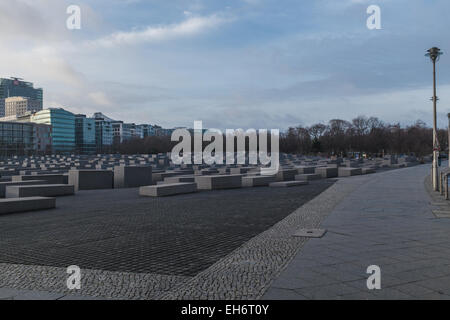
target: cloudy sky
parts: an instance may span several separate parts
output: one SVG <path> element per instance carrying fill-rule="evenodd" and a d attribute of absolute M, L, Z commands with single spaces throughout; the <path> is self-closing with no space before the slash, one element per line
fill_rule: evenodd
<path fill-rule="evenodd" d="M 424 57 L 425 49 L 438 45 L 445 53 L 438 65 L 439 124 L 444 127 L 450 107 L 450 20 L 450 1 L 442 0 L 189 0 L 0 0 L 0 77 L 20 76 L 44 89 L 44 107 L 63 107 L 73 112 L 90 115 L 97 111 L 127 122 L 160 124 L 165 127 L 192 126 L 194 120 L 203 120 L 204 127 L 229 128 L 284 128 L 327 121 L 333 118 L 351 119 L 357 115 L 377 116 L 386 121 L 407 124 L 419 119 L 431 124 L 431 63 Z M 67 7 L 72 4 L 81 6 L 81 30 L 66 29 Z M 381 8 L 381 30 L 369 30 L 366 25 L 368 6 L 373 4 Z"/>

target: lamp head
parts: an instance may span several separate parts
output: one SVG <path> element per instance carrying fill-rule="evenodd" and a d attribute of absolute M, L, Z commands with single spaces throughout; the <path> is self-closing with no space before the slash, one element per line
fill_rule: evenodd
<path fill-rule="evenodd" d="M 443 54 L 438 47 L 433 47 L 427 50 L 427 54 L 424 56 L 430 57 L 430 58 L 434 63 L 434 61 L 438 61 L 440 56 L 441 55 Z"/>

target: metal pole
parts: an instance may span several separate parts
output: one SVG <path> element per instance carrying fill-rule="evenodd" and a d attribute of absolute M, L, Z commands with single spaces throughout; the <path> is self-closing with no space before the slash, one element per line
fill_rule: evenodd
<path fill-rule="evenodd" d="M 436 59 L 432 59 L 433 65 L 433 159 L 432 168 L 433 176 L 432 174 L 433 184 L 433 188 L 435 191 L 439 191 L 438 184 L 438 180 L 439 176 L 438 169 L 438 163 L 437 138 L 437 124 L 436 105 L 437 101 L 436 88 Z"/>
<path fill-rule="evenodd" d="M 448 119 L 449 123 L 448 132 L 448 165 L 450 168 L 450 113 L 448 113 Z"/>

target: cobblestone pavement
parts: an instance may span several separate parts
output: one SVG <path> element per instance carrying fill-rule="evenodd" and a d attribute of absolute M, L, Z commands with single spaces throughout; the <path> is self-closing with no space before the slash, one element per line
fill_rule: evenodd
<path fill-rule="evenodd" d="M 206 269 L 253 237 L 266 230 L 330 186 L 331 182 L 323 181 L 305 186 L 279 189 L 266 187 L 202 192 L 174 197 L 154 198 L 139 197 L 137 189 L 124 189 L 89 191 L 83 191 L 74 196 L 58 198 L 56 209 L 0 216 L 0 263 L 64 267 L 76 265 L 83 269 L 106 270 L 111 271 L 183 276 L 193 276 Z"/>
<path fill-rule="evenodd" d="M 239 279 L 246 276 L 241 267 L 260 273 L 251 259 L 257 254 L 272 253 L 271 249 L 260 252 L 247 250 L 255 241 L 245 242 L 253 237 L 265 240 L 257 235 L 274 225 L 304 203 L 313 198 L 332 185 L 333 181 L 322 181 L 311 185 L 289 188 L 258 188 L 212 192 L 160 199 L 139 198 L 133 190 L 120 190 L 107 199 L 109 207 L 105 207 L 105 196 L 102 191 L 96 192 L 97 198 L 88 192 L 80 192 L 76 197 L 58 198 L 60 209 L 16 215 L 2 216 L 0 238 L 2 245 L 0 252 L 0 285 L 6 298 L 20 297 L 21 293 L 10 288 L 37 291 L 38 295 L 58 298 L 73 294 L 64 286 L 67 278 L 66 266 L 79 263 L 82 270 L 82 289 L 76 292 L 80 296 L 128 299 L 195 298 L 185 290 L 188 282 L 208 275 L 213 279 L 219 274 L 211 273 L 214 268 L 230 269 L 229 277 L 219 284 L 220 288 L 211 287 L 204 294 L 209 298 L 219 297 L 218 292 L 228 288 L 229 292 L 224 296 L 232 298 L 247 297 L 249 291 L 251 295 L 260 294 L 264 284 L 269 282 L 272 272 L 264 276 L 264 281 L 257 286 L 259 291 L 246 288 L 247 282 Z M 132 246 L 123 246 L 123 238 L 132 240 L 136 246 L 156 254 L 143 256 L 136 253 L 137 248 L 126 250 Z M 275 271 L 291 253 L 277 246 L 279 260 L 273 266 Z M 136 236 L 145 230 L 159 241 L 150 242 L 143 234 L 139 242 Z M 104 238 L 111 242 L 115 236 L 116 240 L 110 247 L 102 247 Z M 278 243 L 279 231 L 270 233 L 274 238 L 274 249 Z M 265 260 L 264 255 L 257 258 L 267 265 L 272 258 Z M 137 266 L 148 268 L 141 272 L 133 272 Z M 146 264 L 139 259 L 155 258 Z M 213 236 L 221 241 L 210 241 Z M 114 270 L 111 265 L 117 265 L 119 270 Z M 242 256 L 242 248 L 248 251 Z M 178 270 L 190 270 L 186 274 Z M 75 255 L 69 255 L 72 248 Z"/>
<path fill-rule="evenodd" d="M 424 186 L 424 179 L 430 172 L 429 164 L 372 175 L 373 179 L 367 180 L 345 198 L 322 223 L 320 227 L 329 230 L 323 238 L 310 239 L 281 273 L 271 284 L 263 296 L 264 299 L 450 299 L 450 219 L 438 218 L 431 211 L 441 204 L 433 202 Z M 369 265 L 378 265 L 381 269 L 381 290 L 368 290 L 366 282 L 369 275 L 366 271 Z M 339 187 L 364 180 L 366 177 L 355 177 L 339 181 L 334 187 Z"/>

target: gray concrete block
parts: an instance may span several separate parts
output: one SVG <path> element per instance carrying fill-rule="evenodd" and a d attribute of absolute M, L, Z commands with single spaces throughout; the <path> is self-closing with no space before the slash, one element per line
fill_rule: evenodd
<path fill-rule="evenodd" d="M 377 171 L 373 168 L 371 168 L 365 167 L 367 168 L 362 168 L 362 174 L 371 174 L 376 172 Z"/>
<path fill-rule="evenodd" d="M 306 185 L 309 183 L 306 181 L 282 181 L 280 182 L 274 182 L 269 184 L 270 187 L 292 187 L 297 186 Z"/>
<path fill-rule="evenodd" d="M 47 184 L 47 181 L 43 180 L 30 180 L 26 181 L 22 181 L 12 182 L 13 181 L 5 182 L 0 182 L 0 198 L 4 198 L 5 196 L 6 187 L 8 186 L 23 185 L 32 185 Z"/>
<path fill-rule="evenodd" d="M 300 174 L 295 176 L 295 180 L 298 181 L 311 181 L 320 179 L 323 177 L 319 174 L 314 174 L 315 173 L 311 174 Z"/>
<path fill-rule="evenodd" d="M 338 168 L 336 167 L 318 167 L 314 170 L 316 174 L 320 174 L 323 178 L 329 178 L 338 177 Z"/>
<path fill-rule="evenodd" d="M 313 166 L 297 166 L 296 169 L 298 174 L 314 174 L 315 172 L 315 167 Z"/>
<path fill-rule="evenodd" d="M 209 190 L 219 189 L 238 188 L 242 187 L 242 175 L 239 174 L 235 175 L 213 175 L 199 176 L 195 176 L 195 181 L 197 184 L 198 189 Z"/>
<path fill-rule="evenodd" d="M 114 166 L 114 188 L 128 188 L 152 185 L 152 166 Z"/>
<path fill-rule="evenodd" d="M 229 170 L 230 174 L 244 174 L 251 170 L 253 168 L 249 167 L 239 167 L 235 168 L 230 168 Z"/>
<path fill-rule="evenodd" d="M 246 177 L 242 177 L 242 187 L 251 187 L 264 186 L 268 186 L 270 183 L 275 182 L 276 178 L 275 176 L 244 176 Z"/>
<path fill-rule="evenodd" d="M 107 170 L 69 170 L 69 184 L 74 185 L 76 191 L 81 190 L 108 189 L 113 188 L 113 171 Z"/>
<path fill-rule="evenodd" d="M 164 196 L 168 196 L 180 194 L 192 193 L 197 191 L 197 187 L 196 183 L 174 183 L 170 184 L 162 184 L 147 186 L 140 187 L 139 192 L 139 196 L 159 197 Z"/>
<path fill-rule="evenodd" d="M 341 168 L 338 168 L 338 176 L 341 177 L 347 177 L 351 176 L 360 175 L 362 174 L 362 169 L 360 168 L 342 167 L 339 167 Z"/>
<path fill-rule="evenodd" d="M 297 169 L 280 169 L 277 174 L 276 176 L 276 180 L 279 181 L 290 181 L 295 179 L 295 174 L 296 176 L 298 172 Z"/>
<path fill-rule="evenodd" d="M 5 198 L 10 198 L 35 197 L 37 196 L 48 197 L 71 195 L 75 194 L 74 193 L 74 185 L 58 184 L 43 184 L 41 185 L 24 185 L 6 186 Z"/>
<path fill-rule="evenodd" d="M 172 172 L 167 172 L 164 171 L 160 172 L 153 172 L 152 175 L 152 182 L 157 183 L 155 182 L 162 181 L 167 177 L 172 177 L 178 175 L 180 175 L 180 173 Z"/>
<path fill-rule="evenodd" d="M 189 176 L 180 176 L 168 177 L 164 178 L 164 182 L 162 183 L 191 183 L 195 182 L 195 179 L 193 175 Z"/>
<path fill-rule="evenodd" d="M 56 199 L 48 197 L 28 197 L 26 198 L 16 198 L 0 199 L 0 214 L 4 214 L 20 212 L 39 210 L 55 208 L 56 204 Z"/>
<path fill-rule="evenodd" d="M 31 174 L 33 175 L 12 176 L 12 181 L 15 182 L 33 180 L 42 180 L 46 181 L 47 184 L 67 184 L 68 182 L 68 177 L 63 174 Z"/>

